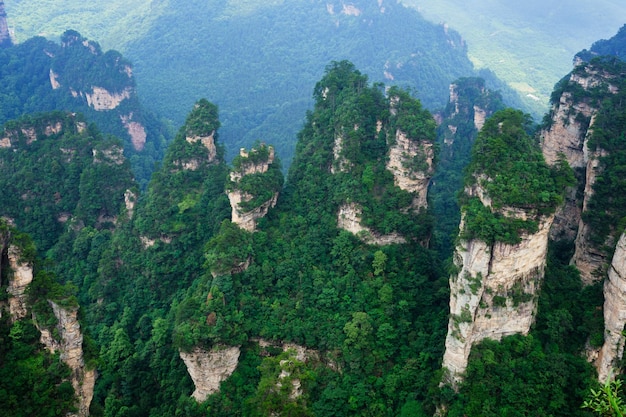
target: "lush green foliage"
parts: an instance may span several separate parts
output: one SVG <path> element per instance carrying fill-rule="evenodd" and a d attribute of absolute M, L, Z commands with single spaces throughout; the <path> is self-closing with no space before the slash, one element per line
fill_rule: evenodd
<path fill-rule="evenodd" d="M 43 252 L 51 248 L 63 232 L 65 222 L 104 229 L 113 227 L 114 218 L 124 203 L 124 192 L 133 186 L 130 167 L 121 154 L 121 144 L 116 140 L 104 137 L 93 125 L 87 126 L 82 118 L 58 112 L 29 116 L 6 124 L 3 134 L 11 138 L 11 147 L 0 149 L 0 197 L 3 203 L 0 209 L 1 214 L 15 220 L 16 226 L 33 237 L 39 250 Z"/>
<path fill-rule="evenodd" d="M 485 207 L 478 197 L 469 198 L 466 194 L 462 195 L 462 209 L 466 216 L 465 225 L 460 236 L 465 239 L 477 238 L 491 244 L 496 241 L 514 244 L 519 242 L 519 232 L 523 230 L 532 233 L 537 230 L 536 219 L 530 218 L 526 220 L 517 219 L 508 215 L 506 208 L 517 208 L 534 211 L 537 215 L 553 212 L 562 201 L 565 187 L 574 183 L 574 174 L 563 157 L 554 167 L 549 167 L 545 162 L 538 145 L 528 133 L 531 127 L 529 116 L 511 109 L 496 112 L 485 124 L 472 147 L 472 160 L 468 167 L 466 179 L 466 187 L 478 186 L 485 190 L 492 204 L 491 208 Z"/>
<path fill-rule="evenodd" d="M 25 193 L 20 182 L 35 176 L 19 166 L 47 167 L 45 159 L 35 151 L 47 146 L 45 155 L 66 155 L 50 171 L 57 183 L 74 178 L 65 192 L 77 197 L 71 205 L 52 195 L 53 204 L 67 206 L 81 223 L 36 225 L 35 242 L 48 242 L 44 250 L 62 285 L 47 271 L 39 273 L 31 289 L 34 310 L 43 307 L 46 299 L 57 297 L 73 307 L 72 288 L 76 287 L 89 362 L 99 370 L 91 412 L 93 416 L 137 415 L 234 416 L 268 415 L 273 412 L 309 416 L 431 416 L 439 402 L 449 404 L 449 415 L 526 415 L 536 409 L 545 415 L 577 415 L 591 372 L 578 353 L 587 335 L 597 345 L 599 286 L 583 289 L 573 269 L 551 260 L 546 275 L 547 295 L 541 294 L 537 324 L 531 336 L 507 338 L 502 343 L 486 342 L 474 351 L 466 380 L 458 395 L 437 387 L 448 313 L 448 277 L 437 254 L 425 247 L 432 233 L 433 213 L 412 207 L 413 195 L 398 188 L 386 166 L 389 149 L 402 131 L 420 149 L 434 146 L 435 126 L 431 115 L 406 91 L 374 84 L 349 61 L 332 62 L 314 89 L 315 108 L 308 113 L 285 187 L 276 168 L 269 181 L 247 184 L 251 192 L 261 195 L 260 186 L 281 191 L 276 205 L 250 234 L 228 220 L 231 209 L 224 191 L 231 186 L 217 129 L 220 125 L 216 106 L 204 99 L 196 103 L 134 210 L 122 205 L 124 190 L 132 187 L 126 159 L 92 127 L 67 137 L 60 133 L 29 143 L 21 127 L 43 125 L 64 115 L 49 115 L 11 124 L 20 146 L 0 152 L 2 170 L 22 173 L 10 195 L 16 221 L 26 214 L 14 197 Z M 522 207 L 548 213 L 568 179 L 566 167 L 548 170 L 527 131 L 526 116 L 509 110 L 495 115 L 477 142 L 485 152 L 475 157 L 469 172 L 498 178 L 488 163 L 495 159 L 501 169 L 515 170 L 520 159 L 538 173 L 510 183 L 534 192 L 544 180 L 548 200 L 533 195 Z M 201 405 L 189 398 L 194 386 L 178 353 L 199 347 L 207 349 L 241 345 L 241 357 L 237 371 Z M 465 210 L 483 239 L 513 241 L 520 228 L 532 229 L 534 223 L 515 224 L 468 198 Z M 400 233 L 408 242 L 383 246 L 368 245 L 351 233 L 337 228 L 338 209 L 348 202 L 363 208 L 362 223 L 378 234 Z M 494 182 L 505 195 L 491 197 L 499 205 L 516 205 L 522 192 L 505 188 L 506 174 Z M 315 349 L 316 359 L 302 361 L 282 350 L 285 341 Z M 244 169 L 247 162 L 267 161 L 270 147 L 259 147 L 246 158 L 236 158 L 233 171 Z M 403 168 L 426 176 L 432 175 L 421 153 Z M 72 144 L 85 146 L 84 168 L 64 169 L 83 156 Z M 216 142 L 215 153 L 194 136 L 211 134 Z M 42 191 L 30 206 L 46 207 L 50 195 Z M 305 395 L 292 398 L 289 387 L 298 379 Z M 486 106 L 491 99 L 480 94 L 474 100 Z M 272 342 L 276 347 L 260 347 L 260 339 Z M 33 178 L 29 190 L 41 187 Z"/>
<path fill-rule="evenodd" d="M 537 142 L 529 134 L 532 126 L 530 118 L 519 111 L 508 109 L 497 113 L 486 122 L 477 139 L 472 150 L 472 161 L 468 168 L 472 175 L 468 182 L 478 179 L 479 184 L 484 187 L 493 202 L 494 208 L 512 207 L 537 209 L 540 213 L 551 212 L 563 201 L 562 196 L 565 186 L 574 184 L 573 173 L 563 158 L 554 168 L 549 167 L 544 160 Z"/>

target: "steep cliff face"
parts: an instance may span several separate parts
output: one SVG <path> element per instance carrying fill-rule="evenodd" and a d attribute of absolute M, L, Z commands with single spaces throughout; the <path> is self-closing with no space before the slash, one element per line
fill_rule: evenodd
<path fill-rule="evenodd" d="M 499 340 L 504 336 L 515 334 L 527 335 L 534 320 L 537 294 L 545 266 L 549 232 L 554 216 L 539 216 L 536 233 L 521 233 L 519 243 L 511 244 L 500 242 L 488 243 L 477 239 L 461 240 L 455 250 L 454 263 L 459 271 L 450 278 L 450 316 L 443 365 L 450 373 L 451 382 L 456 385 L 466 368 L 472 346 L 486 338 Z M 501 210 L 511 217 L 526 220 L 529 213 L 515 209 L 505 208 Z M 470 195 L 479 194 L 466 190 Z M 465 228 L 462 220 L 460 228 Z"/>
<path fill-rule="evenodd" d="M 19 320 L 27 317 L 29 309 L 25 292 L 26 289 L 33 279 L 33 266 L 29 263 L 21 261 L 21 250 L 14 245 L 10 245 L 7 251 L 9 266 L 13 272 L 13 276 L 8 285 L 7 291 L 10 295 L 9 300 L 10 313 L 12 320 Z"/>
<path fill-rule="evenodd" d="M 412 209 L 426 208 L 428 205 L 427 200 L 428 186 L 433 175 L 434 171 L 434 154 L 433 143 L 426 141 L 423 142 L 410 140 L 405 133 L 398 129 L 395 133 L 395 140 L 393 144 L 389 149 L 387 165 L 387 169 L 393 173 L 395 185 L 406 191 L 410 192 L 413 196 Z"/>
<path fill-rule="evenodd" d="M 602 105 L 601 96 L 616 94 L 619 90 L 619 76 L 613 72 L 605 69 L 601 65 L 581 63 L 570 75 L 562 80 L 553 94 L 553 104 L 549 116 L 549 125 L 541 133 L 542 152 L 548 164 L 556 165 L 562 157 L 575 171 L 578 183 L 578 193 L 576 187 L 569 189 L 564 203 L 558 210 L 550 237 L 555 240 L 575 240 L 576 248 L 572 263 L 577 266 L 585 283 L 590 284 L 599 278 L 602 270 L 607 261 L 606 257 L 596 244 L 590 243 L 590 229 L 582 217 L 594 192 L 593 187 L 597 179 L 600 158 L 606 156 L 605 151 L 599 148 L 590 149 L 589 142 L 593 135 L 597 114 Z M 607 240 L 608 245 L 615 244 Z"/>
<path fill-rule="evenodd" d="M 77 317 L 78 309 L 74 308 L 69 309 L 60 306 L 53 301 L 49 301 L 55 316 L 58 321 L 56 327 L 60 336 L 60 340 L 55 340 L 48 329 L 40 329 L 41 333 L 41 342 L 53 353 L 59 351 L 61 360 L 66 363 L 71 370 L 70 381 L 77 397 L 78 401 L 77 406 L 78 410 L 76 414 L 71 414 L 80 417 L 85 417 L 89 415 L 89 407 L 93 398 L 96 375 L 95 369 L 87 369 L 85 365 L 82 346 L 83 342 L 83 337 Z"/>
<path fill-rule="evenodd" d="M 596 363 L 599 380 L 603 383 L 607 378 L 615 376 L 615 372 L 619 364 L 618 363 L 623 356 L 625 339 L 624 330 L 626 323 L 626 232 L 618 241 L 608 273 L 608 277 L 604 284 L 604 296 L 605 300 L 604 307 L 605 334 L 604 336 L 605 340 Z"/>
<path fill-rule="evenodd" d="M 57 321 L 56 328 L 59 336 L 58 340 L 54 338 L 50 329 L 38 327 L 40 334 L 40 341 L 50 353 L 60 352 L 60 359 L 72 370 L 69 378 L 77 400 L 77 412 L 69 415 L 80 417 L 85 417 L 89 415 L 89 406 L 93 397 L 93 392 L 96 375 L 95 370 L 86 370 L 83 356 L 83 337 L 77 317 L 78 308 L 66 309 L 51 300 L 47 300 Z M 0 256 L 5 256 L 9 263 L 3 266 L 0 261 L 0 274 L 9 277 L 7 288 L 10 319 L 16 325 L 21 321 L 27 321 L 31 319 L 37 325 L 37 316 L 31 306 L 31 298 L 26 293 L 26 289 L 33 283 L 34 271 L 32 263 L 24 259 L 24 249 L 9 242 L 14 231 L 11 227 L 3 227 L 0 239 Z M 6 274 L 6 267 L 12 272 Z M 7 225 L 3 221 L 2 226 Z"/>
<path fill-rule="evenodd" d="M 198 402 L 203 402 L 209 395 L 219 391 L 220 383 L 227 379 L 233 373 L 237 366 L 240 353 L 240 347 L 233 347 L 217 346 L 210 350 L 206 350 L 198 347 L 194 348 L 192 352 L 180 352 L 180 356 L 184 362 L 195 386 L 195 390 L 192 395 Z"/>
<path fill-rule="evenodd" d="M 460 238 L 454 253 L 455 271 L 450 278 L 450 314 L 443 365 L 449 372 L 447 381 L 454 386 L 460 381 L 466 368 L 472 346 L 486 338 L 498 340 L 507 335 L 528 333 L 535 318 L 537 296 L 546 263 L 549 231 L 553 222 L 555 208 L 561 202 L 564 184 L 573 179 L 567 167 L 549 168 L 533 138 L 524 133 L 524 127 L 529 123 L 521 112 L 505 110 L 492 115 L 479 134 L 474 145 L 472 161 L 464 190 Z"/>
<path fill-rule="evenodd" d="M 279 190 L 282 186 L 282 176 L 275 162 L 274 147 L 262 145 L 258 148 L 248 151 L 241 149 L 240 154 L 234 162 L 234 166 L 230 174 L 230 180 L 227 186 L 227 193 L 232 209 L 231 221 L 243 229 L 251 232 L 255 231 L 258 220 L 266 215 L 270 208 L 274 207 L 277 201 Z"/>

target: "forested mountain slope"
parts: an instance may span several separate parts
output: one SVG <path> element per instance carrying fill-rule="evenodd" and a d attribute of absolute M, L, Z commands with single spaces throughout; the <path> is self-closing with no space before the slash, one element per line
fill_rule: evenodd
<path fill-rule="evenodd" d="M 60 44 L 38 37 L 30 39 L 20 44 L 0 48 L 0 75 L 2 82 L 0 89 L 0 124 L 23 115 L 54 110 L 80 112 L 86 116 L 89 123 L 97 123 L 104 132 L 114 135 L 123 140 L 125 153 L 131 161 L 136 177 L 143 183 L 147 183 L 155 162 L 162 158 L 167 132 L 164 125 L 151 113 L 145 110 L 139 101 L 131 64 L 116 51 L 103 52 L 97 43 L 86 39 L 74 31 L 66 31 L 61 37 Z"/>
<path fill-rule="evenodd" d="M 186 111 L 200 95 L 219 105 L 222 122 L 222 137 L 231 158 L 241 146 L 249 147 L 256 139 L 273 143 L 287 167 L 294 154 L 296 135 L 312 102 L 304 92 L 311 90 L 330 60 L 349 59 L 373 80 L 412 88 L 427 108 L 432 109 L 445 106 L 450 82 L 459 77 L 476 75 L 466 53 L 468 48 L 460 35 L 452 29 L 425 21 L 416 10 L 407 8 L 394 1 L 361 0 L 352 2 L 295 0 L 266 2 L 250 0 L 245 2 L 203 1 L 194 0 L 180 4 L 164 1 L 140 6 L 129 6 L 127 18 L 114 18 L 119 3 L 107 2 L 81 14 L 79 7 L 42 0 L 41 6 L 17 4 L 7 8 L 10 22 L 12 13 L 16 16 L 16 31 L 43 26 L 52 30 L 48 21 L 107 40 L 106 45 L 120 50 L 132 60 L 138 81 L 138 92 L 149 108 L 181 125 Z M 131 19 L 130 30 L 117 30 L 115 40 L 108 36 L 107 27 L 115 28 Z M 91 29 L 95 10 L 101 10 L 102 26 Z M 53 11 L 67 8 L 71 9 L 65 20 Z M 507 94 L 510 104 L 518 104 L 513 94 Z M 30 10 L 38 9 L 37 15 L 31 17 Z M 498 82 L 486 72 L 489 82 Z M 491 84 L 492 88 L 507 88 Z"/>
<path fill-rule="evenodd" d="M 120 141 L 104 135 L 81 114 L 57 112 L 28 115 L 6 123 L 0 135 L 0 319 L 0 404 L 7 415 L 56 415 L 71 412 L 81 416 L 263 416 L 272 415 L 339 416 L 509 415 L 589 416 L 581 406 L 591 387 L 611 376 L 621 377 L 624 336 L 626 259 L 624 161 L 626 65 L 614 57 L 599 57 L 575 67 L 554 89 L 551 110 L 538 127 L 521 111 L 503 107 L 499 96 L 475 78 L 458 78 L 448 90 L 449 105 L 434 117 L 410 91 L 373 82 L 350 61 L 332 61 L 312 89 L 314 108 L 306 113 L 286 182 L 282 175 L 279 150 L 262 140 L 227 164 L 217 105 L 205 99 L 195 101 L 144 193 L 134 180 Z M 464 166 L 457 239 L 445 240 L 450 230 L 451 194 Z M 80 54 L 99 57 L 97 46 L 68 31 L 63 39 Z M 64 85 L 61 67 L 48 68 L 48 83 Z M 334 14 L 340 27 L 355 15 L 348 6 Z"/>

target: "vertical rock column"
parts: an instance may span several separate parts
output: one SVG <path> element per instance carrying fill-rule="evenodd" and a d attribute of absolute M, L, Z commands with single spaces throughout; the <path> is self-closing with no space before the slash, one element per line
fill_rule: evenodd
<path fill-rule="evenodd" d="M 625 340 L 624 332 L 624 327 L 626 323 L 626 232 L 621 237 L 616 247 L 611 265 L 608 272 L 608 278 L 605 282 L 604 287 L 604 296 L 605 300 L 604 307 L 605 335 L 605 340 L 596 363 L 599 379 L 602 383 L 610 377 L 614 375 L 614 370 L 623 355 Z"/>
<path fill-rule="evenodd" d="M 71 370 L 70 382 L 78 399 L 77 412 L 70 415 L 80 417 L 85 417 L 89 415 L 89 408 L 93 398 L 96 375 L 95 369 L 88 370 L 85 366 L 82 347 L 83 337 L 77 317 L 78 309 L 76 308 L 69 309 L 62 307 L 51 301 L 49 302 L 58 321 L 57 326 L 60 337 L 60 341 L 54 339 L 48 329 L 40 329 L 41 333 L 41 342 L 53 353 L 59 350 L 61 360 L 68 365 Z"/>
<path fill-rule="evenodd" d="M 516 334 L 527 335 L 534 320 L 536 305 L 536 296 L 545 266 L 548 241 L 548 233 L 554 217 L 548 216 L 540 218 L 538 231 L 533 234 L 523 234 L 521 242 L 515 245 L 497 242 L 491 246 L 484 242 L 477 240 L 461 241 L 455 252 L 455 263 L 459 272 L 451 277 L 450 314 L 443 363 L 443 367 L 449 370 L 450 382 L 454 387 L 460 381 L 466 369 L 470 352 L 473 345 L 486 338 L 498 340 L 505 336 Z"/>

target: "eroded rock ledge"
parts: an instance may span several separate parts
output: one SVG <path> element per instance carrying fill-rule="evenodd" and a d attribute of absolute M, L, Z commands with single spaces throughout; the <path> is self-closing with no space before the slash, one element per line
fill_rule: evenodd
<path fill-rule="evenodd" d="M 359 237 L 364 242 L 368 244 L 381 245 L 400 244 L 406 242 L 406 239 L 401 235 L 397 233 L 382 235 L 366 227 L 361 224 L 361 216 L 362 210 L 360 206 L 354 203 L 350 203 L 340 206 L 338 212 L 338 228 L 345 230 Z"/>

